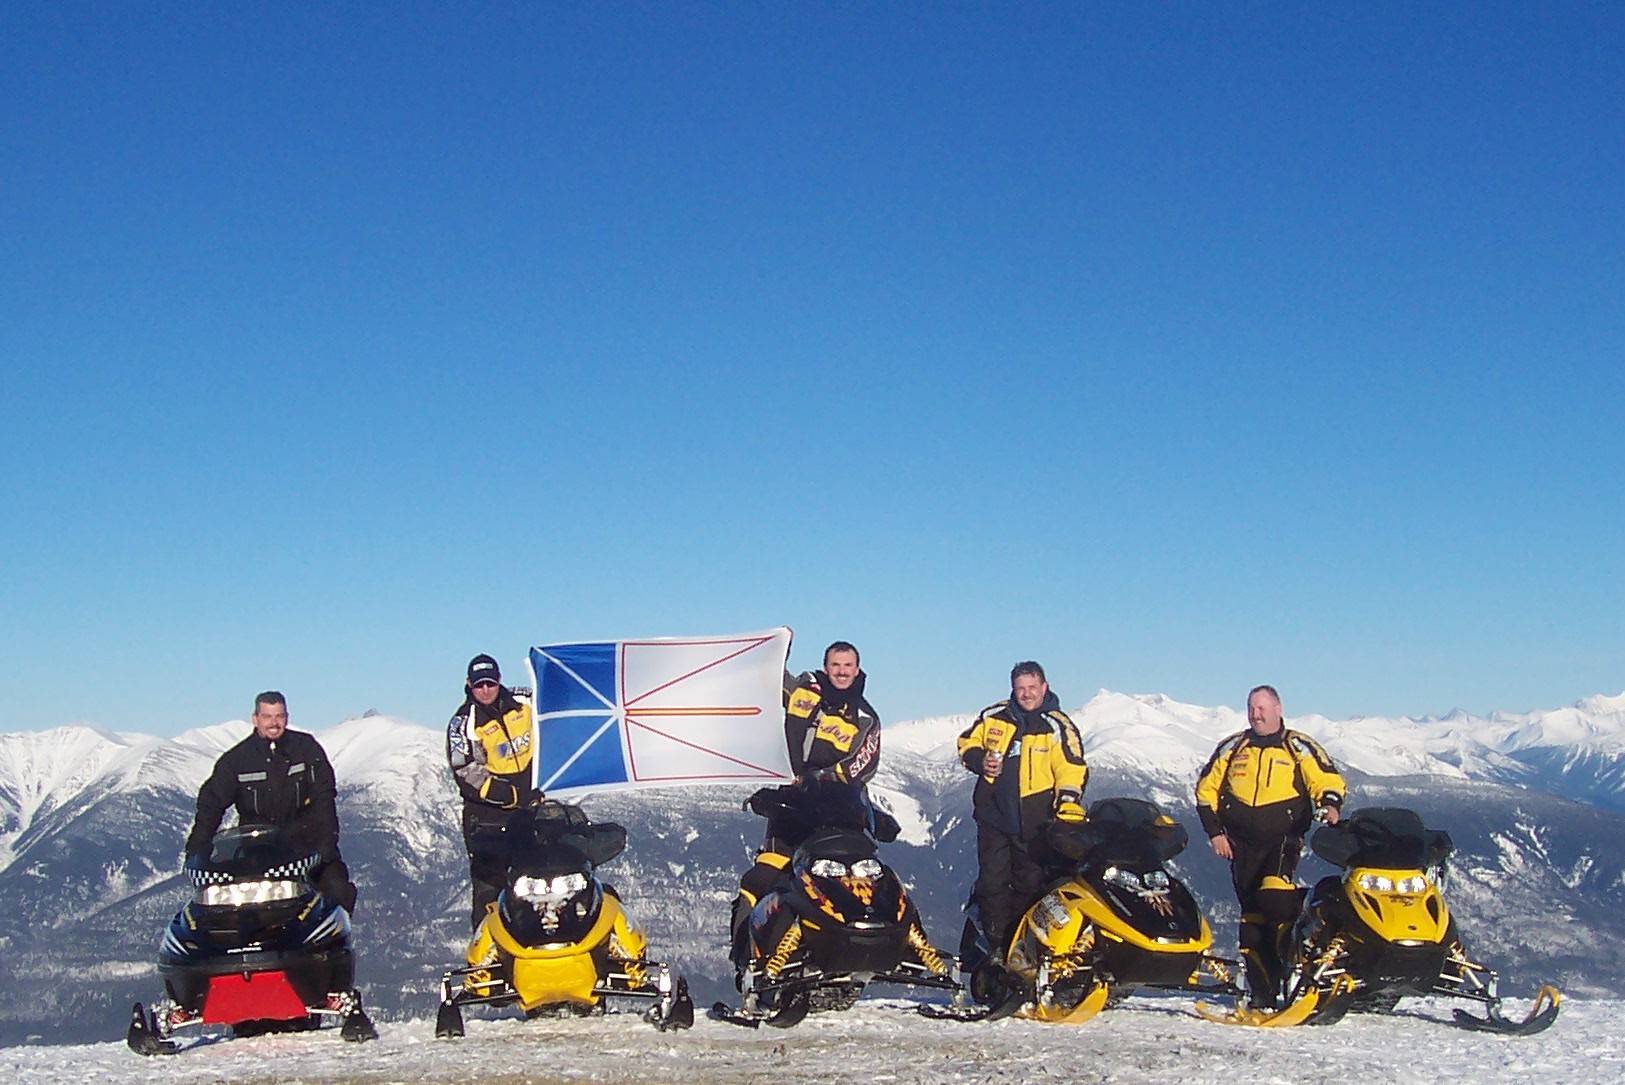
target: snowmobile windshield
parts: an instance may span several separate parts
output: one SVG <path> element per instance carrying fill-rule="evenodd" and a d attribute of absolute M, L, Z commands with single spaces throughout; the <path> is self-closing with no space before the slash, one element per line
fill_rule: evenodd
<path fill-rule="evenodd" d="M 777 832 L 786 839 L 803 840 L 821 829 L 840 829 L 866 833 L 872 830 L 871 808 L 860 788 L 844 784 L 810 779 L 800 786 L 788 785 L 758 790 L 747 802 L 751 810 L 773 822 Z"/>
<path fill-rule="evenodd" d="M 1087 820 L 1077 825 L 1056 821 L 1051 832 L 1051 842 L 1061 854 L 1076 859 L 1109 864 L 1134 865 L 1160 865 L 1181 853 L 1188 844 L 1188 831 L 1153 803 L 1132 798 L 1111 798 L 1097 801 L 1090 807 Z"/>
<path fill-rule="evenodd" d="M 207 855 L 188 860 L 188 873 L 206 872 L 227 879 L 259 879 L 271 873 L 298 878 L 304 877 L 318 863 L 318 857 L 307 848 L 296 845 L 282 829 L 259 825 L 230 828 L 217 834 Z"/>
<path fill-rule="evenodd" d="M 617 857 L 625 849 L 627 833 L 624 827 L 613 822 L 591 823 L 579 807 L 549 800 L 535 809 L 516 812 L 505 825 L 501 846 L 506 848 L 510 863 L 514 868 L 545 868 L 591 870 Z"/>
<path fill-rule="evenodd" d="M 1406 808 L 1379 808 L 1357 810 L 1344 816 L 1337 825 L 1322 826 L 1311 838 L 1311 848 L 1317 856 L 1343 869 L 1359 866 L 1393 869 L 1426 869 L 1443 863 L 1454 847 L 1447 833 L 1427 829 L 1419 815 Z"/>

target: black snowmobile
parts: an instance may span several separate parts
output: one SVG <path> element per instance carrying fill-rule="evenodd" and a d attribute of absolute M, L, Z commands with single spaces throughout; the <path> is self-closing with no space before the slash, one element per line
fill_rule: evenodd
<path fill-rule="evenodd" d="M 149 1008 L 134 1004 L 127 1045 L 142 1055 L 172 1054 L 181 1048 L 168 1038 L 183 1029 L 228 1025 L 236 1035 L 315 1029 L 326 1019 L 340 1022 L 343 1039 L 360 1042 L 376 1038 L 377 1031 L 362 1008 L 355 984 L 348 912 L 339 904 L 318 892 L 308 879 L 320 859 L 294 844 L 282 830 L 267 825 L 228 829 L 216 835 L 208 855 L 189 857 L 184 872 L 195 894 L 170 924 L 162 940 L 157 966 L 166 994 Z"/>
<path fill-rule="evenodd" d="M 955 989 L 951 960 L 929 945 L 916 908 L 894 872 L 878 858 L 876 843 L 895 840 L 899 826 L 888 814 L 874 809 L 859 790 L 845 785 L 765 787 L 745 804 L 754 812 L 770 819 L 787 841 L 801 841 L 776 885 L 756 902 L 735 953 L 742 1004 L 737 1010 L 720 1001 L 712 1007 L 713 1018 L 752 1027 L 763 1023 L 782 1028 L 797 1024 L 810 1012 L 850 1009 L 870 982 Z"/>
<path fill-rule="evenodd" d="M 995 1019 L 1016 1013 L 1037 1020 L 1078 1025 L 1142 987 L 1215 994 L 1233 993 L 1234 962 L 1211 955 L 1212 932 L 1193 896 L 1167 866 L 1188 844 L 1188 831 L 1149 801 L 1114 797 L 1093 803 L 1084 822 L 1052 821 L 1045 835 L 1052 855 L 1051 886 L 1020 918 L 1005 949 L 1005 967 L 990 963 L 991 948 L 974 901 L 968 906 L 960 956 L 970 997 L 986 1009 L 968 1013 L 962 1001 L 951 1009 L 922 1007 L 927 1016 Z"/>
<path fill-rule="evenodd" d="M 695 1014 L 685 981 L 663 964 L 646 958 L 646 938 L 625 910 L 614 887 L 600 880 L 595 869 L 619 855 L 626 846 L 626 829 L 611 822 L 592 823 L 579 807 L 551 800 L 534 809 L 515 812 L 502 833 L 476 838 L 475 845 L 487 849 L 506 866 L 505 885 L 496 903 L 490 906 L 465 955 L 466 964 L 443 975 L 436 1037 L 451 1038 L 464 1036 L 464 1006 L 517 1006 L 528 1015 L 601 1013 L 605 997 L 623 997 L 651 1002 L 645 1018 L 662 1030 L 689 1028 Z"/>
<path fill-rule="evenodd" d="M 1198 1008 L 1210 1019 L 1261 1027 L 1332 1023 L 1350 1012 L 1387 1013 L 1405 996 L 1442 995 L 1471 1000 L 1485 1007 L 1485 1018 L 1455 1009 L 1455 1023 L 1470 1029 L 1528 1035 L 1549 1027 L 1557 1017 L 1562 996 L 1553 986 L 1540 987 L 1528 1016 L 1519 1021 L 1501 1015 L 1497 973 L 1469 958 L 1442 893 L 1452 841 L 1447 833 L 1427 829 L 1418 814 L 1402 808 L 1369 808 L 1346 815 L 1337 825 L 1320 827 L 1310 840 L 1313 852 L 1342 871 L 1317 883 L 1282 955 L 1288 966 L 1283 1007 L 1271 1013 L 1241 1004 L 1227 1013 Z"/>

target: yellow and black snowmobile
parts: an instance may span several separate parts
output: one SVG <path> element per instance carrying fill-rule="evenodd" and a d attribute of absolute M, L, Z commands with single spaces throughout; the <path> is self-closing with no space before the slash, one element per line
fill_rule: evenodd
<path fill-rule="evenodd" d="M 995 964 L 972 904 L 961 954 L 969 995 L 986 1009 L 967 1012 L 966 1007 L 922 1009 L 930 1016 L 988 1020 L 1015 1014 L 1046 1022 L 1082 1023 L 1139 988 L 1164 988 L 1205 993 L 1233 993 L 1234 962 L 1212 956 L 1212 932 L 1192 894 L 1167 866 L 1188 844 L 1188 831 L 1150 802 L 1116 797 L 1093 803 L 1083 823 L 1053 822 L 1047 837 L 1061 871 L 1049 890 L 1025 912 L 1012 933 L 1002 968 Z"/>
<path fill-rule="evenodd" d="M 917 910 L 898 875 L 878 857 L 877 843 L 894 840 L 899 829 L 894 819 L 871 806 L 860 790 L 842 784 L 820 787 L 784 787 L 759 790 L 746 805 L 770 819 L 799 842 L 778 883 L 756 903 L 741 934 L 736 962 L 742 1005 L 737 1009 L 718 1001 L 711 1010 L 712 1018 L 746 1026 L 792 1027 L 811 1013 L 849 1009 L 872 982 L 952 990 L 951 959 L 930 946 Z"/>
<path fill-rule="evenodd" d="M 646 936 L 631 922 L 614 888 L 597 877 L 596 868 L 620 854 L 627 840 L 624 828 L 612 823 L 592 824 L 579 807 L 549 800 L 534 810 L 517 812 L 492 846 L 508 865 L 504 889 L 488 910 L 467 951 L 465 966 L 448 971 L 443 979 L 436 1031 L 438 1038 L 464 1035 L 463 1006 L 519 1006 L 529 1017 L 551 1013 L 581 1015 L 602 1011 L 605 998 L 622 997 L 651 1001 L 646 1018 L 662 1030 L 689 1028 L 693 1022 L 693 1006 L 684 979 L 673 976 L 666 965 L 646 959 Z"/>
<path fill-rule="evenodd" d="M 1557 1016 L 1562 996 L 1553 986 L 1540 987 L 1528 1015 L 1520 1021 L 1502 1016 L 1496 973 L 1468 957 L 1441 889 L 1452 844 L 1447 833 L 1427 829 L 1419 816 L 1406 808 L 1368 808 L 1345 816 L 1337 825 L 1320 827 L 1310 840 L 1313 852 L 1342 870 L 1317 883 L 1282 955 L 1288 966 L 1280 1010 L 1251 1009 L 1243 997 L 1230 1012 L 1198 1004 L 1198 1011 L 1208 1019 L 1260 1027 L 1331 1023 L 1349 1012 L 1387 1013 L 1405 996 L 1442 995 L 1471 1000 L 1485 1007 L 1484 1018 L 1456 1008 L 1455 1023 L 1470 1029 L 1528 1035 L 1548 1028 Z"/>

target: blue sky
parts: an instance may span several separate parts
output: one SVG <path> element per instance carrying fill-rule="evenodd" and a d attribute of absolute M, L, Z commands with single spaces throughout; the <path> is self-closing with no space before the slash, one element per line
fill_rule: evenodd
<path fill-rule="evenodd" d="M 528 644 L 795 627 L 797 670 L 837 636 L 858 643 L 883 718 L 971 711 L 1004 694 L 1012 662 L 1039 658 L 1068 706 L 1100 687 L 1239 706 L 1253 683 L 1277 683 L 1290 713 L 1387 714 L 1549 707 L 1624 687 L 1625 491 L 1619 466 L 1625 346 L 1625 11 L 1613 5 L 667 5 L 8 4 L 0 14 L 0 527 L 0 731 L 82 722 L 163 734 L 246 715 L 258 689 L 284 689 L 296 724 L 318 729 L 370 708 L 437 726 L 457 704 L 467 657 L 489 650 L 516 676 Z"/>

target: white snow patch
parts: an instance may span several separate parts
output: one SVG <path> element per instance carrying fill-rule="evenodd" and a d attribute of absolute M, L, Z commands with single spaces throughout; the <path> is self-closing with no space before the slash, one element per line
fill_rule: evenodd
<path fill-rule="evenodd" d="M 832 1075 L 915 1085 L 998 1082 L 1133 1085 L 1233 1085 L 1241 1081 L 1317 1085 L 1425 1079 L 1447 1085 L 1495 1085 L 1547 1081 L 1576 1085 L 1612 1085 L 1625 1077 L 1625 1002 L 1569 1000 L 1554 1028 L 1534 1037 L 1500 1038 L 1453 1028 L 1445 1002 L 1409 999 L 1392 1016 L 1349 1018 L 1329 1028 L 1251 1030 L 1201 1021 L 1182 998 L 1136 998 L 1080 1027 L 1052 1026 L 1017 1020 L 978 1025 L 927 1020 L 901 1002 L 865 1001 L 852 1011 L 812 1017 L 791 1031 L 749 1030 L 701 1019 L 692 1031 L 662 1034 L 632 1015 L 569 1021 L 470 1018 L 465 1039 L 436 1041 L 431 1020 L 380 1024 L 380 1040 L 362 1045 L 344 1044 L 334 1031 L 209 1042 L 170 1058 L 140 1058 L 120 1043 L 0 1049 L 0 1075 L 34 1085 L 133 1085 L 230 1081 L 247 1085 L 295 1081 L 316 1085 L 356 1082 L 594 1082 L 603 1085 L 686 1082 L 708 1085 L 827 1085 Z M 1507 1007 L 1520 1014 L 1528 1003 Z"/>

